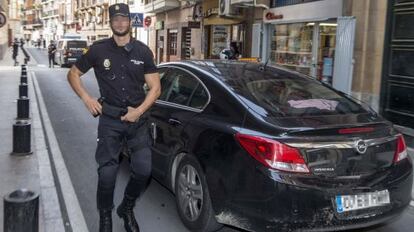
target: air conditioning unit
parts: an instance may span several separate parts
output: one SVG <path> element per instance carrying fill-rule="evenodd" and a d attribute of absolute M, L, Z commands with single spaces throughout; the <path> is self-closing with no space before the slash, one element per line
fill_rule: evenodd
<path fill-rule="evenodd" d="M 231 0 L 219 0 L 219 15 L 222 16 L 233 16 L 235 15 L 235 11 L 233 6 L 231 6 Z"/>

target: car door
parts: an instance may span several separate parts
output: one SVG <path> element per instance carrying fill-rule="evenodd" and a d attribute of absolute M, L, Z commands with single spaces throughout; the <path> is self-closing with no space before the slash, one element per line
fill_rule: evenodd
<path fill-rule="evenodd" d="M 160 98 L 156 102 L 150 111 L 149 121 L 152 133 L 153 145 L 152 143 L 153 159 L 153 176 L 162 181 L 168 174 L 170 165 L 175 155 L 181 152 L 185 144 L 186 138 L 182 137 L 182 132 L 187 123 L 198 113 L 201 112 L 201 108 L 205 105 L 207 100 L 203 104 L 202 99 L 196 99 L 195 95 L 199 92 L 202 85 L 199 79 L 193 74 L 187 70 L 176 67 L 169 67 L 162 71 L 167 71 L 163 76 L 161 80 L 162 89 Z M 207 91 L 201 91 L 205 93 Z"/>

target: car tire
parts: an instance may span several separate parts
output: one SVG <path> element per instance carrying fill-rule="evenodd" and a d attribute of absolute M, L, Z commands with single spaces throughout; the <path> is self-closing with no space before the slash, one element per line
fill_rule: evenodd
<path fill-rule="evenodd" d="M 210 197 L 204 173 L 199 163 L 195 157 L 191 155 L 185 155 L 178 166 L 175 178 L 175 196 L 178 212 L 181 219 L 185 226 L 192 231 L 197 232 L 211 232 L 219 230 L 223 226 L 216 221 L 211 203 Z"/>

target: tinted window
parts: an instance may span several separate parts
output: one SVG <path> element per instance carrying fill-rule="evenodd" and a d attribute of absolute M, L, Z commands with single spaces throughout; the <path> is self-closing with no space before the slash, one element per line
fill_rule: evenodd
<path fill-rule="evenodd" d="M 87 42 L 85 41 L 80 41 L 82 40 L 76 41 L 78 40 L 75 40 L 71 41 L 67 41 L 67 47 L 70 48 L 86 48 L 87 46 Z"/>
<path fill-rule="evenodd" d="M 176 69 L 178 70 L 174 70 L 171 74 L 171 77 L 174 78 L 171 89 L 169 93 L 167 101 L 178 104 L 184 105 L 188 105 L 189 100 L 192 95 L 192 94 L 198 85 L 199 84 L 197 80 L 187 72 L 180 70 Z M 170 74 L 167 75 L 170 76 Z"/>
<path fill-rule="evenodd" d="M 194 108 L 201 109 L 207 104 L 208 100 L 208 96 L 206 91 L 202 85 L 200 84 L 199 84 L 190 101 L 190 102 L 189 106 Z"/>
<path fill-rule="evenodd" d="M 160 100 L 166 101 L 172 83 L 174 78 L 167 75 L 166 76 L 167 70 L 168 69 L 162 68 L 160 69 L 158 69 L 158 71 L 160 75 L 161 89 L 161 93 L 159 99 Z"/>
<path fill-rule="evenodd" d="M 166 73 L 166 69 L 164 68 L 159 68 L 158 70 L 159 76 L 160 74 L 161 89 L 164 89 L 161 87 L 163 87 L 162 83 L 163 81 L 163 77 L 164 77 Z M 146 95 L 149 90 L 149 88 L 147 84 L 145 83 L 143 87 L 143 88 L 145 92 Z M 161 96 L 158 98 L 161 99 Z M 162 96 L 162 92 L 161 90 L 161 94 Z M 166 83 L 165 85 L 167 85 Z M 165 83 L 165 80 L 164 81 Z"/>
<path fill-rule="evenodd" d="M 300 74 L 286 71 L 269 65 L 264 71 L 260 71 L 260 67 L 256 64 L 237 62 L 223 62 L 211 64 L 212 71 L 220 75 L 221 80 L 244 101 L 258 112 L 266 114 L 270 117 L 293 116 L 328 115 L 358 113 L 364 113 L 366 112 L 360 105 L 318 82 Z"/>

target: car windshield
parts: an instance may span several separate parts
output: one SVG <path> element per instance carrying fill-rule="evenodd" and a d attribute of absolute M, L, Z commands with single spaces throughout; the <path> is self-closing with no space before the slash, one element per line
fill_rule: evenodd
<path fill-rule="evenodd" d="M 232 71 L 226 71 L 220 67 L 217 69 L 224 75 L 223 79 L 238 95 L 242 100 L 252 106 L 254 111 L 266 112 L 266 116 L 277 117 L 282 117 L 290 116 L 294 117 L 332 115 L 346 114 L 367 113 L 365 109 L 355 102 L 322 84 L 301 75 L 272 67 L 267 67 L 265 71 L 260 71 L 258 66 L 243 65 L 242 67 L 233 67 L 239 64 L 236 64 L 230 68 L 226 67 Z"/>
<path fill-rule="evenodd" d="M 74 40 L 72 41 L 68 41 L 67 43 L 67 47 L 70 48 L 86 48 L 87 46 L 87 42 L 85 41 L 80 40 L 76 41 L 78 40 Z"/>

